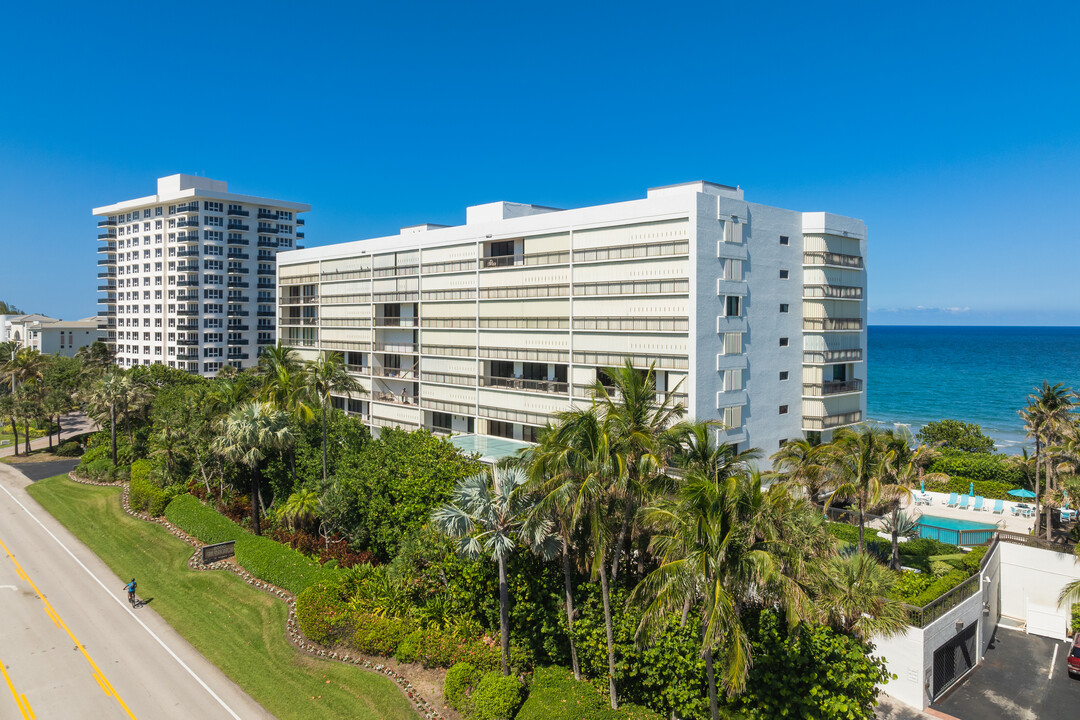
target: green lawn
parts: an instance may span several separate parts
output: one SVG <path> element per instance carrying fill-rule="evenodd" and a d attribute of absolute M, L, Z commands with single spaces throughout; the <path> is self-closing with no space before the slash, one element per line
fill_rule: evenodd
<path fill-rule="evenodd" d="M 140 598 L 152 599 L 151 607 L 183 635 L 199 651 L 280 720 L 322 718 L 416 719 L 418 715 L 391 679 L 352 666 L 316 660 L 296 651 L 286 640 L 287 605 L 251 587 L 227 571 L 190 571 L 185 564 L 194 550 L 160 526 L 131 518 L 120 509 L 120 489 L 75 484 L 62 475 L 30 485 L 28 492 L 94 552 L 120 577 L 138 577 Z"/>

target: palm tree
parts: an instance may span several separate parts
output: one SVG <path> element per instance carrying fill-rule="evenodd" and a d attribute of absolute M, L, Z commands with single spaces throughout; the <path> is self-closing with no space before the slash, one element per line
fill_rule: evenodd
<path fill-rule="evenodd" d="M 25 452 L 28 456 L 31 450 L 29 427 L 30 416 L 36 414 L 31 406 L 37 395 L 37 386 L 44 377 L 44 372 L 49 362 L 48 357 L 31 348 L 21 348 L 2 367 L 2 377 L 11 384 L 12 392 L 16 393 L 21 387 L 24 391 L 21 397 L 16 396 L 15 403 L 22 408 L 21 415 L 24 425 L 24 434 Z M 18 450 L 18 437 L 13 418 L 13 427 L 16 455 Z"/>
<path fill-rule="evenodd" d="M 140 414 L 148 408 L 153 397 L 151 390 L 131 373 L 127 373 L 121 379 L 121 397 L 119 407 L 120 415 L 124 421 L 125 429 L 130 445 L 134 446 L 134 437 L 131 424 L 131 418 Z"/>
<path fill-rule="evenodd" d="M 278 409 L 288 412 L 301 424 L 309 422 L 315 417 L 311 405 L 309 389 L 305 385 L 304 368 L 296 351 L 290 347 L 280 344 L 274 347 L 267 348 L 260 356 L 258 370 L 260 385 L 257 395 L 260 399 L 271 404 Z M 293 486 L 297 483 L 295 447 L 288 453 Z"/>
<path fill-rule="evenodd" d="M 889 570 L 899 571 L 901 567 L 899 544 L 900 513 L 904 502 L 913 498 L 912 488 L 917 480 L 944 481 L 949 479 L 948 475 L 938 473 L 926 474 L 925 469 L 936 452 L 925 445 L 912 446 L 914 438 L 906 428 L 901 430 L 888 429 L 884 431 L 883 438 L 885 445 L 892 456 L 887 465 L 885 474 L 881 479 L 880 497 L 891 504 L 891 520 L 888 527 L 891 537 L 891 556 Z"/>
<path fill-rule="evenodd" d="M 673 466 L 687 471 L 696 470 L 714 477 L 728 473 L 740 468 L 747 469 L 751 461 L 761 457 L 760 451 L 753 448 L 740 452 L 731 444 L 714 442 L 715 432 L 723 424 L 713 421 L 693 421 L 681 421 L 661 434 L 662 442 L 669 448 L 667 453 Z"/>
<path fill-rule="evenodd" d="M 267 404 L 255 401 L 235 407 L 226 417 L 222 425 L 222 433 L 214 441 L 214 449 L 228 461 L 248 467 L 251 473 L 251 493 L 253 532 L 257 535 L 261 534 L 259 513 L 261 470 L 269 453 L 285 451 L 294 443 L 295 437 L 285 412 L 276 410 Z"/>
<path fill-rule="evenodd" d="M 364 388 L 351 376 L 347 373 L 340 354 L 324 352 L 317 361 L 308 361 L 305 371 L 305 384 L 320 406 L 322 429 L 322 473 L 324 483 L 327 477 L 327 435 L 326 416 L 331 403 L 331 394 L 366 394 Z"/>
<path fill-rule="evenodd" d="M 815 596 L 815 603 L 822 621 L 837 630 L 858 637 L 865 642 L 878 635 L 888 637 L 902 632 L 906 625 L 906 614 L 903 603 L 890 596 L 896 575 L 885 568 L 870 555 L 859 553 L 852 555 L 832 557 L 825 562 L 825 572 L 820 574 Z"/>
<path fill-rule="evenodd" d="M 100 422 L 108 420 L 110 429 L 111 451 L 111 457 L 114 467 L 117 463 L 116 425 L 117 417 L 117 411 L 123 401 L 125 390 L 123 378 L 124 374 L 123 370 L 115 366 L 110 366 L 87 390 L 86 397 L 91 414 Z"/>
<path fill-rule="evenodd" d="M 1056 437 L 1061 425 L 1067 421 L 1074 404 L 1074 395 L 1071 390 L 1064 388 L 1062 382 L 1052 386 L 1044 380 L 1041 387 L 1034 388 L 1034 393 L 1027 397 L 1028 405 L 1017 412 L 1024 421 L 1027 435 L 1035 440 L 1035 490 L 1036 520 L 1035 535 L 1038 535 L 1040 517 L 1040 471 L 1045 460 L 1042 451 L 1045 446 L 1052 444 L 1052 438 Z M 1049 505 L 1046 511 L 1046 537 L 1050 540 L 1052 533 L 1050 511 Z M 1047 486 L 1049 487 L 1049 467 L 1047 467 Z"/>
<path fill-rule="evenodd" d="M 611 390 L 598 379 L 593 386 L 594 396 L 601 409 L 612 434 L 612 448 L 619 461 L 619 470 L 615 476 L 615 499 L 622 503 L 623 515 L 611 562 L 611 579 L 617 578 L 620 559 L 630 530 L 630 523 L 639 507 L 651 494 L 650 486 L 661 474 L 666 464 L 663 452 L 662 434 L 677 422 L 685 413 L 683 406 L 674 402 L 673 392 L 663 393 L 663 399 L 658 397 L 653 364 L 644 372 L 638 371 L 628 358 L 620 368 L 606 368 L 604 372 L 611 385 Z"/>
<path fill-rule="evenodd" d="M 281 516 L 293 530 L 305 527 L 314 521 L 318 512 L 319 496 L 314 490 L 304 488 L 291 494 L 279 511 Z"/>
<path fill-rule="evenodd" d="M 442 533 L 459 540 L 459 551 L 464 555 L 475 558 L 487 553 L 498 564 L 500 604 L 500 633 L 503 675 L 509 675 L 509 604 L 506 565 L 519 540 L 552 556 L 557 550 L 546 523 L 529 522 L 534 503 L 529 493 L 526 473 L 520 467 L 495 468 L 489 473 L 481 473 L 462 479 L 453 491 L 450 502 L 437 507 L 432 514 L 432 521 Z"/>
<path fill-rule="evenodd" d="M 858 512 L 858 552 L 865 552 L 865 513 L 868 507 L 882 500 L 882 480 L 888 474 L 895 452 L 888 448 L 887 436 L 879 429 L 863 425 L 859 429 L 843 428 L 836 431 L 833 441 L 821 448 L 821 458 L 827 474 L 834 487 L 826 503 L 827 508 L 838 498 L 855 498 Z"/>
<path fill-rule="evenodd" d="M 722 683 L 730 694 L 742 692 L 752 660 L 749 637 L 742 623 L 741 611 L 751 600 L 777 606 L 795 623 L 814 613 L 807 589 L 808 548 L 797 548 L 783 535 L 788 515 L 805 516 L 809 511 L 804 500 L 794 500 L 783 482 L 763 491 L 759 474 L 743 470 L 720 477 L 692 470 L 671 498 L 663 498 L 642 513 L 657 531 L 649 545 L 660 558 L 660 566 L 643 579 L 631 594 L 630 603 L 644 603 L 645 609 L 638 630 L 638 639 L 656 634 L 674 612 L 690 604 L 700 607 L 701 655 L 705 661 L 711 717 L 715 720 L 719 717 L 715 656 L 720 653 Z"/>
<path fill-rule="evenodd" d="M 810 502 L 816 503 L 820 494 L 824 489 L 825 470 L 820 463 L 817 447 L 805 439 L 792 439 L 785 442 L 777 452 L 770 457 L 774 467 L 790 481 L 804 489 Z"/>

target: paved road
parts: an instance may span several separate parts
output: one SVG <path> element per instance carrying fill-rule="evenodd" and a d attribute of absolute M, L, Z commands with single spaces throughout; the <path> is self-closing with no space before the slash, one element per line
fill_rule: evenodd
<path fill-rule="evenodd" d="M 1070 643 L 1029 635 L 1019 631 L 998 628 L 991 646 L 984 657 L 984 661 L 941 700 L 932 707 L 962 720 L 988 720 L 998 718 L 1022 720 L 1075 720 L 1080 706 L 1080 680 L 1069 678 L 1067 670 L 1067 659 Z"/>
<path fill-rule="evenodd" d="M 62 416 L 61 423 L 62 430 L 59 442 L 55 436 L 52 440 L 54 447 L 57 443 L 77 435 L 97 430 L 97 424 L 81 413 L 72 413 Z M 47 437 L 31 440 L 31 449 L 36 450 L 49 447 L 49 441 Z M 8 445 L 0 449 L 0 457 L 6 457 L 14 454 L 15 450 L 14 445 Z M 20 433 L 19 453 L 22 454 L 24 441 Z M 8 425 L 5 429 L 9 429 Z"/>
<path fill-rule="evenodd" d="M 16 469 L 33 482 L 35 482 L 59 475 L 67 473 L 79 464 L 80 459 L 76 457 L 74 458 L 67 458 L 60 460 L 44 462 L 34 462 L 18 463 Z"/>
<path fill-rule="evenodd" d="M 155 613 L 151 605 L 132 610 L 127 603 L 121 580 L 24 492 L 30 481 L 12 466 L 0 464 L 0 676 L 0 718 L 19 718 L 170 719 L 227 719 L 272 718 L 267 712 L 200 655 Z"/>

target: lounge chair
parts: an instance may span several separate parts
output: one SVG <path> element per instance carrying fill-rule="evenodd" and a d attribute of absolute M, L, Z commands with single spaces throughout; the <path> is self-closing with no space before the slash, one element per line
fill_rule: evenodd
<path fill-rule="evenodd" d="M 970 498 L 970 496 L 966 494 L 962 494 L 960 497 L 959 502 L 957 506 L 958 509 L 968 509 Z"/>
<path fill-rule="evenodd" d="M 956 507 L 958 502 L 957 497 L 957 493 L 950 493 L 949 499 L 946 504 L 946 507 Z"/>
<path fill-rule="evenodd" d="M 1003 514 L 1004 510 L 1004 501 L 1001 499 L 997 499 L 994 504 L 992 512 L 995 514 Z"/>
<path fill-rule="evenodd" d="M 975 511 L 983 511 L 984 496 L 976 496 L 974 500 L 974 505 L 971 509 Z"/>

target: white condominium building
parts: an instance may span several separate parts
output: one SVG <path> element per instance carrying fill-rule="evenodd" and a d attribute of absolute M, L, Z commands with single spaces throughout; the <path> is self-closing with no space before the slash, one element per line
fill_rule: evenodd
<path fill-rule="evenodd" d="M 310 205 L 228 193 L 226 182 L 187 175 L 172 175 L 157 180 L 157 194 L 93 209 L 93 215 L 108 216 L 99 222 L 99 291 L 106 309 L 99 311 L 105 341 L 114 346 L 118 366 L 162 364 L 192 372 L 213 375 L 226 363 L 238 368 L 255 366 L 260 347 L 274 344 L 275 286 L 276 257 L 279 249 L 294 249 L 304 235 L 299 213 L 310 210 Z"/>
<path fill-rule="evenodd" d="M 278 265 L 278 339 L 310 358 L 322 351 L 341 353 L 368 393 L 361 397 L 339 399 L 339 405 L 376 426 L 425 427 L 437 432 L 476 433 L 530 441 L 555 412 L 589 403 L 592 384 L 627 359 L 641 371 L 654 366 L 658 391 L 685 405 L 689 417 L 722 421 L 719 440 L 772 453 L 784 440 L 815 433 L 828 437 L 833 429 L 862 420 L 865 414 L 866 232 L 863 222 L 822 212 L 806 213 L 747 203 L 740 189 L 704 182 L 649 189 L 646 199 L 568 210 L 504 202 L 468 207 L 463 226 L 423 225 L 402 229 L 399 235 L 282 253 Z"/>

